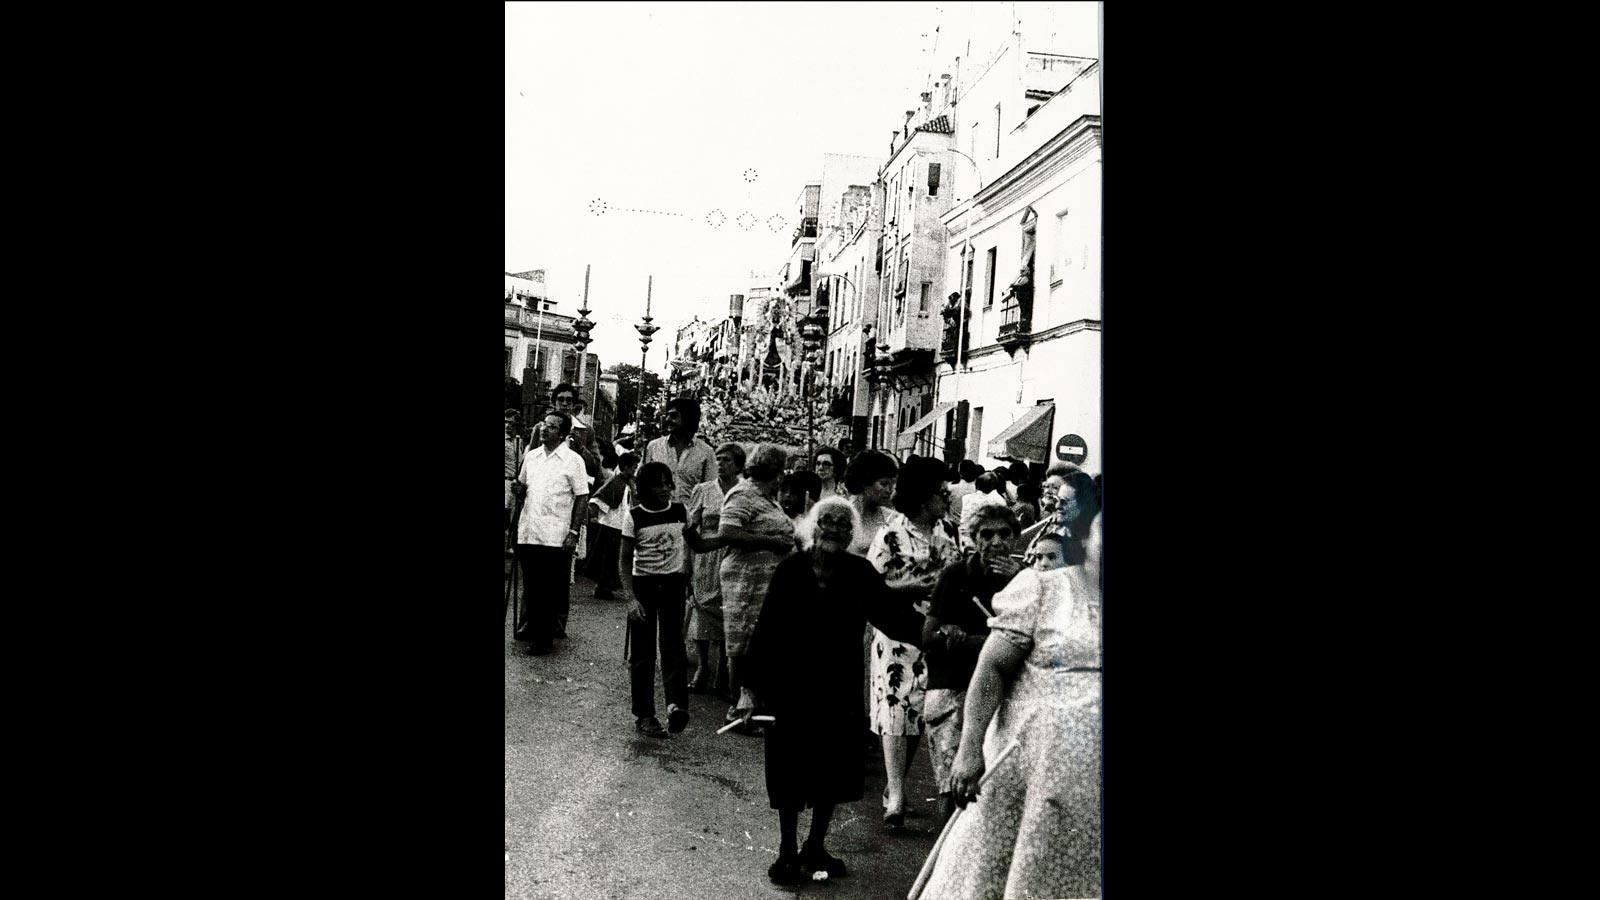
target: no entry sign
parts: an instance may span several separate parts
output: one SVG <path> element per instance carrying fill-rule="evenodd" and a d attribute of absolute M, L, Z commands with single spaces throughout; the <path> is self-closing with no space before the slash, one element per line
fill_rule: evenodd
<path fill-rule="evenodd" d="M 1059 459 L 1075 464 L 1081 464 L 1087 457 L 1087 444 L 1079 435 L 1069 434 L 1059 438 L 1055 448 L 1055 453 Z"/>

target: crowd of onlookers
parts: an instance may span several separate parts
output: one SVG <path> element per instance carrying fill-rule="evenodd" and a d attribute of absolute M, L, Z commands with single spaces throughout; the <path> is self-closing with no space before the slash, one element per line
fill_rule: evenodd
<path fill-rule="evenodd" d="M 719 695 L 730 704 L 718 728 L 764 737 L 769 801 L 780 817 L 780 856 L 767 873 L 776 884 L 848 874 L 847 867 L 823 846 L 834 807 L 863 796 L 867 730 L 884 767 L 883 825 L 902 828 L 907 808 L 906 778 L 925 733 L 947 829 L 917 884 L 930 897 L 1097 896 L 1099 892 L 1099 585 L 1101 480 L 1067 463 L 994 467 L 824 446 L 799 457 L 773 442 L 707 441 L 700 436 L 744 417 L 793 415 L 795 411 L 763 394 L 669 401 L 660 438 L 609 443 L 584 432 L 561 385 L 554 408 L 535 426 L 538 440 L 515 466 L 508 455 L 508 524 L 527 585 L 514 636 L 539 655 L 565 636 L 569 574 L 579 556 L 598 597 L 626 604 L 628 665 L 635 729 L 648 737 L 665 737 L 689 726 L 689 692 Z M 667 707 L 664 727 L 655 704 L 657 657 Z M 798 815 L 813 809 L 807 841 L 798 842 Z"/>

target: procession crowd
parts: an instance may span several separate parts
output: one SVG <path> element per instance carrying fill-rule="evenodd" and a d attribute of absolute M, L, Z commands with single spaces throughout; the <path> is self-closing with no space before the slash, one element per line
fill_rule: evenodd
<path fill-rule="evenodd" d="M 560 385 L 525 454 L 507 422 L 507 530 L 526 584 L 512 635 L 535 655 L 549 654 L 565 635 L 570 585 L 580 557 L 601 598 L 625 603 L 632 712 L 638 732 L 659 739 L 689 726 L 689 692 L 720 694 L 731 704 L 719 727 L 763 736 L 769 805 L 778 812 L 781 846 L 767 875 L 777 884 L 847 875 L 848 868 L 824 846 L 834 808 L 863 797 L 870 729 L 885 772 L 884 828 L 904 826 L 906 777 L 924 733 L 947 824 L 912 892 L 928 898 L 1089 897 L 1100 895 L 1100 479 L 1064 462 L 1035 475 L 1022 463 L 988 472 L 969 460 L 954 468 L 937 459 L 826 447 L 799 459 L 773 443 L 712 445 L 700 438 L 701 402 L 687 397 L 668 402 L 663 436 L 637 447 L 597 440 L 573 409 L 577 391 Z M 666 703 L 665 727 L 656 714 L 657 651 Z M 799 813 L 812 809 L 807 840 L 799 842 Z M 691 677 L 689 641 L 698 659 Z"/>

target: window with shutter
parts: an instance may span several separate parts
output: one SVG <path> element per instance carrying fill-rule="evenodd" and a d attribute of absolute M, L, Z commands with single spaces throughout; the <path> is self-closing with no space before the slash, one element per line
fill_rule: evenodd
<path fill-rule="evenodd" d="M 987 288 L 984 303 L 984 309 L 992 307 L 995 297 L 997 278 L 997 248 L 991 247 L 987 253 Z"/>
<path fill-rule="evenodd" d="M 941 170 L 941 164 L 937 163 L 930 163 L 928 169 L 928 196 L 932 197 L 936 197 L 939 190 Z"/>

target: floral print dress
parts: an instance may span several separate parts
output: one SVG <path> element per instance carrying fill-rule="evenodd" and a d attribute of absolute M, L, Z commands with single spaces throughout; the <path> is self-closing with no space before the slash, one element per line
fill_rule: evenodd
<path fill-rule="evenodd" d="M 922 712 L 926 681 L 926 671 L 921 651 L 913 645 L 892 640 L 874 628 L 871 652 L 871 729 L 875 734 L 913 736 L 922 733 Z M 937 520 L 930 536 L 924 536 L 903 513 L 891 512 L 885 526 L 874 539 L 866 556 L 891 588 L 918 581 L 928 574 L 937 575 L 945 566 L 961 558 L 956 527 L 947 519 Z M 922 601 L 931 599 L 931 592 Z"/>

